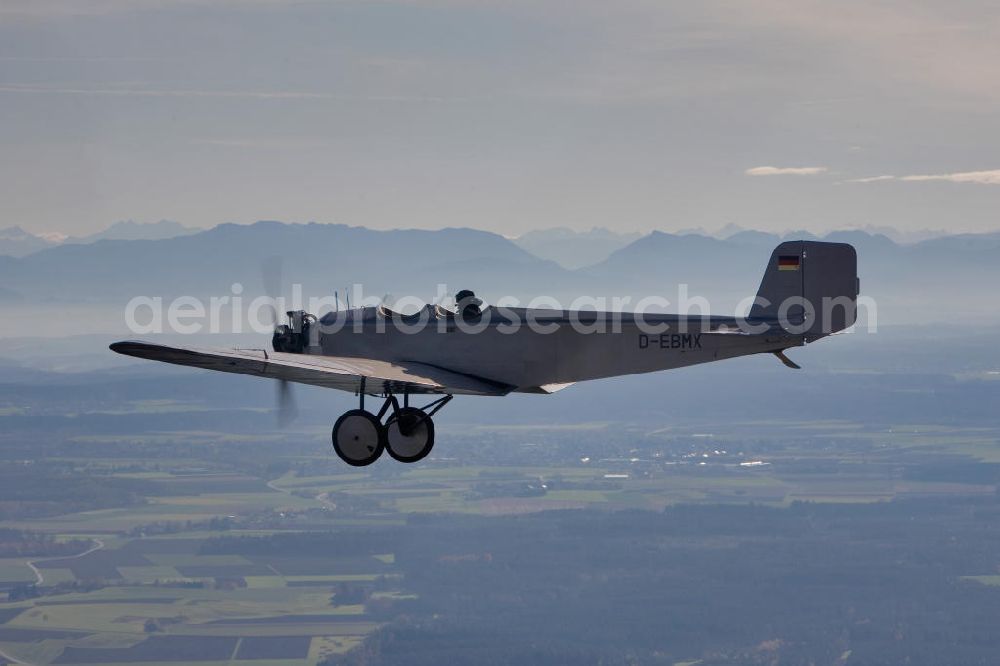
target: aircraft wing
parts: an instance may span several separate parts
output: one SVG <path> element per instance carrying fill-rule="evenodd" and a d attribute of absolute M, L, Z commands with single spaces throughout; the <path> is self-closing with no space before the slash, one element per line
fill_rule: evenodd
<path fill-rule="evenodd" d="M 386 392 L 419 394 L 502 395 L 509 393 L 512 387 L 481 378 L 415 362 L 391 362 L 360 358 L 339 357 L 311 354 L 296 354 L 270 351 L 170 346 L 138 341 L 122 341 L 110 345 L 110 350 L 126 355 L 176 364 L 226 372 L 276 379 L 348 391 L 375 394 Z"/>

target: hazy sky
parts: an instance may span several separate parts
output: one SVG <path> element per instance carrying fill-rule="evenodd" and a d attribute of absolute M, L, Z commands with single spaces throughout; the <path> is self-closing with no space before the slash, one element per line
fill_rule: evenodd
<path fill-rule="evenodd" d="M 91 232 L 126 217 L 146 222 L 166 218 L 197 226 L 265 219 L 334 221 L 377 227 L 473 226 L 511 234 L 549 225 L 643 230 L 738 224 L 765 229 L 820 229 L 871 224 L 973 230 L 1000 229 L 1000 4 L 992 2 L 890 0 L 857 2 L 665 2 L 660 0 L 309 2 L 198 0 L 0 0 L 0 227 L 18 224 L 31 231 Z"/>

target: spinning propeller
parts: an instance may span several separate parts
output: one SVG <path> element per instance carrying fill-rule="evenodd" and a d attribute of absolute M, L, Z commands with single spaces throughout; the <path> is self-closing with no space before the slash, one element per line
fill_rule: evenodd
<path fill-rule="evenodd" d="M 270 302 L 267 309 L 271 328 L 276 331 L 279 325 L 279 315 L 277 307 L 282 290 L 282 261 L 280 257 L 271 257 L 263 261 L 261 271 L 263 288 Z M 275 402 L 278 425 L 282 427 L 289 425 L 298 415 L 295 403 L 294 393 L 290 382 L 285 379 L 279 379 L 277 384 Z"/>

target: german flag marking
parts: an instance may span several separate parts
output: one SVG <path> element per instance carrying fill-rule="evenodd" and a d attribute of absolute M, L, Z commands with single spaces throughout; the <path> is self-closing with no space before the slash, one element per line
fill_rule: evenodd
<path fill-rule="evenodd" d="M 782 255 L 778 257 L 778 270 L 783 271 L 797 271 L 800 267 L 800 257 L 797 255 Z"/>

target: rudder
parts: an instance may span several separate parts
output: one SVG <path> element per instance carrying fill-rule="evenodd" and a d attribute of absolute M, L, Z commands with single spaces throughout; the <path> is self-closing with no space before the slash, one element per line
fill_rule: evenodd
<path fill-rule="evenodd" d="M 813 241 L 788 241 L 780 244 L 773 251 L 748 318 L 776 323 L 789 332 L 802 335 L 809 342 L 849 327 L 856 321 L 856 301 L 859 290 L 856 250 L 850 244 Z"/>

